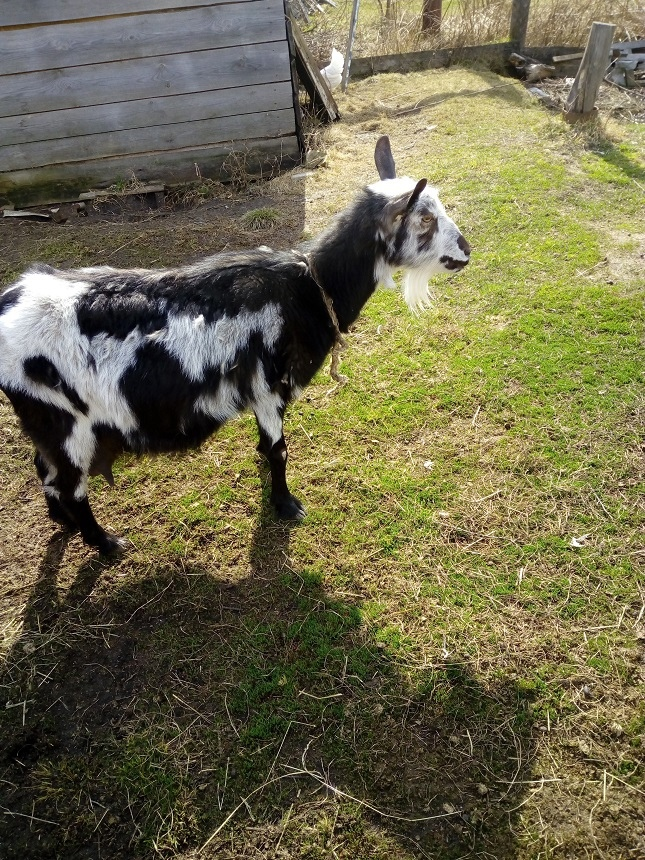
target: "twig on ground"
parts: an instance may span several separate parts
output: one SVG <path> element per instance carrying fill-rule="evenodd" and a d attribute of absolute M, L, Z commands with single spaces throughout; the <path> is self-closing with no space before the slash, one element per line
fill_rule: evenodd
<path fill-rule="evenodd" d="M 32 814 L 28 814 L 16 812 L 14 812 L 4 807 L 0 807 L 0 811 L 4 814 L 14 817 L 21 817 L 29 819 L 36 822 L 50 824 L 56 826 L 60 826 L 60 823 L 52 820 L 37 817 Z"/>

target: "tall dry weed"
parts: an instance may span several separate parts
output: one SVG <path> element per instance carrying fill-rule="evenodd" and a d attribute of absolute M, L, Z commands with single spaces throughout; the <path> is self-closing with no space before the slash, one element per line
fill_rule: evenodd
<path fill-rule="evenodd" d="M 599 21 L 616 24 L 616 40 L 633 40 L 645 37 L 645 8 L 642 3 L 613 0 L 593 0 L 587 4 L 580 2 L 568 4 L 555 2 L 537 3 L 531 9 L 527 38 L 527 45 L 585 45 L 591 25 L 594 21 Z"/>
<path fill-rule="evenodd" d="M 363 0 L 359 11 L 358 26 L 354 44 L 354 56 L 382 55 L 418 50 L 473 46 L 508 41 L 512 0 L 444 0 L 441 33 L 431 36 L 421 33 L 421 18 L 422 0 Z M 602 21 L 616 24 L 616 40 L 645 38 L 645 11 L 642 0 L 579 0 L 567 4 L 550 0 L 533 0 L 530 11 L 526 44 L 530 46 L 585 46 L 592 21 Z M 321 61 L 328 57 L 332 46 L 344 51 L 347 40 L 352 4 L 351 0 L 340 0 L 335 9 L 315 16 L 308 29 L 309 40 Z"/>

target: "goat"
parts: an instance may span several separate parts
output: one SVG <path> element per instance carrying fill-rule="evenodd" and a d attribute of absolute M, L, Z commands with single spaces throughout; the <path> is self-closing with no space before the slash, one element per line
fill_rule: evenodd
<path fill-rule="evenodd" d="M 468 263 L 471 249 L 425 179 L 398 178 L 388 137 L 378 139 L 374 156 L 380 179 L 362 192 L 316 240 L 298 250 L 277 251 L 262 247 L 252 251 L 219 253 L 192 265 L 163 270 L 92 268 L 61 271 L 46 265 L 34 265 L 0 296 L 0 384 L 36 449 L 35 462 L 51 520 L 80 533 L 85 543 L 106 555 L 124 547 L 124 540 L 105 531 L 96 521 L 87 498 L 88 476 L 102 474 L 112 486 L 112 463 L 124 450 L 138 454 L 184 450 L 198 446 L 224 423 L 244 410 L 253 410 L 259 431 L 258 451 L 268 459 L 271 476 L 271 501 L 279 518 L 301 520 L 306 514 L 301 502 L 288 490 L 286 475 L 287 449 L 283 433 L 284 410 L 316 373 L 332 347 L 350 327 L 379 283 L 394 287 L 393 272 L 404 269 L 403 292 L 411 310 L 422 309 L 428 302 L 428 278 L 440 272 L 457 272 Z"/>

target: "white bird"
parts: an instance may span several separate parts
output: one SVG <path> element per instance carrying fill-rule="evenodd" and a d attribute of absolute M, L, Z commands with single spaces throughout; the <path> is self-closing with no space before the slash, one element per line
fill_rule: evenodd
<path fill-rule="evenodd" d="M 321 74 L 328 84 L 330 89 L 333 89 L 340 85 L 344 66 L 344 57 L 337 49 L 332 48 L 331 62 L 321 70 Z"/>

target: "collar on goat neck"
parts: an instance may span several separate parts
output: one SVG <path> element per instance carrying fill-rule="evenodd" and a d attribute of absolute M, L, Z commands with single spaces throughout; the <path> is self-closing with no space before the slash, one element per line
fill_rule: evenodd
<path fill-rule="evenodd" d="M 316 275 L 311 256 L 305 255 L 309 269 L 310 275 L 319 290 L 333 326 L 335 338 L 331 354 L 330 376 L 336 383 L 343 384 L 347 382 L 347 377 L 339 373 L 340 354 L 347 346 L 346 340 L 340 330 L 338 318 L 330 295 L 324 288 Z"/>

